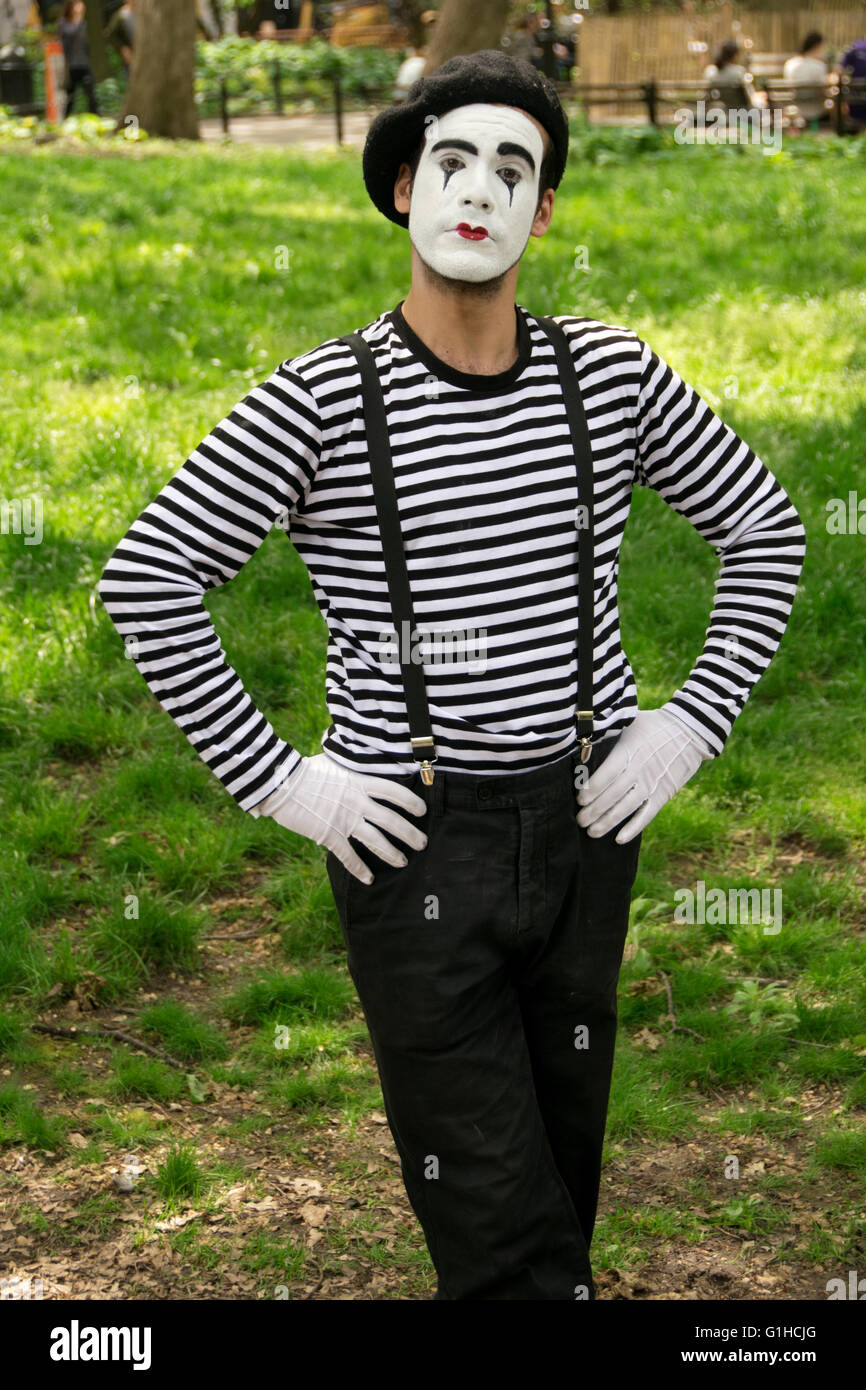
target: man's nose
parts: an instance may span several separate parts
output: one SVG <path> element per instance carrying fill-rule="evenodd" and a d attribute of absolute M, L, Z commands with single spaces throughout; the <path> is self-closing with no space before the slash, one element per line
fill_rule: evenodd
<path fill-rule="evenodd" d="M 468 176 L 460 195 L 461 204 L 470 204 L 485 210 L 490 210 L 494 205 L 487 172 L 482 168 L 477 167 Z"/>

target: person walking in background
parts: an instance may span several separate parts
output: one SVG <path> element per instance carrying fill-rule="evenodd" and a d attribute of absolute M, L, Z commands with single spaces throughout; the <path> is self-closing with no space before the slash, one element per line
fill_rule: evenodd
<path fill-rule="evenodd" d="M 84 0 L 66 0 L 58 24 L 58 36 L 62 44 L 67 71 L 66 100 L 64 118 L 72 112 L 76 91 L 81 85 L 86 97 L 89 111 L 95 114 L 99 112 L 90 60 Z"/>
<path fill-rule="evenodd" d="M 825 97 L 828 68 L 824 55 L 824 38 L 818 31 L 810 31 L 803 40 L 799 53 L 785 61 L 782 78 L 803 88 L 803 93 L 797 97 L 797 107 L 805 122 L 816 122 L 826 114 Z"/>
<path fill-rule="evenodd" d="M 124 67 L 126 77 L 128 82 L 134 53 L 136 24 L 135 0 L 125 0 L 125 2 L 112 18 L 106 31 L 106 38 L 119 50 Z"/>
<path fill-rule="evenodd" d="M 844 54 L 840 60 L 839 67 L 840 72 L 847 72 L 848 76 L 857 79 L 866 79 L 866 38 L 862 38 L 853 43 Z M 858 127 L 866 126 L 866 102 L 862 97 L 859 101 L 851 102 L 848 111 L 850 120 Z"/>

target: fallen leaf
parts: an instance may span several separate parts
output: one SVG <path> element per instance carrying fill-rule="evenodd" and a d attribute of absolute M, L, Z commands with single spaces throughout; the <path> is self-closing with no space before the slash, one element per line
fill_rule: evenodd
<path fill-rule="evenodd" d="M 291 1185 L 299 1195 L 311 1197 L 321 1195 L 323 1190 L 322 1185 L 318 1180 L 307 1178 L 296 1178 L 291 1181 Z"/>
<path fill-rule="evenodd" d="M 154 1230 L 162 1232 L 172 1231 L 182 1227 L 201 1216 L 202 1212 L 193 1212 L 186 1214 L 173 1216 L 165 1220 L 155 1223 Z"/>
<path fill-rule="evenodd" d="M 301 1208 L 301 1215 L 307 1225 L 313 1228 L 318 1228 L 324 1223 L 331 1210 L 330 1204 L 321 1205 L 311 1202 L 307 1202 Z"/>

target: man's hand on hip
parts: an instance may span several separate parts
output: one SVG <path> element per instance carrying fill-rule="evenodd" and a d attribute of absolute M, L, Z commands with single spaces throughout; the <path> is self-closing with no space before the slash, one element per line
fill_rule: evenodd
<path fill-rule="evenodd" d="M 619 737 L 613 750 L 580 790 L 578 797 L 580 811 L 576 820 L 593 837 L 602 836 L 631 815 L 616 837 L 616 842 L 622 844 L 632 840 L 693 775 L 704 759 L 714 756 L 707 744 L 671 712 L 660 709 L 641 711 Z"/>
<path fill-rule="evenodd" d="M 425 800 L 408 788 L 386 778 L 359 773 L 345 768 L 323 754 L 303 758 L 284 783 L 253 809 L 256 814 L 269 816 L 285 827 L 309 838 L 331 850 L 348 871 L 365 883 L 371 883 L 374 877 L 349 843 L 350 835 L 392 866 L 405 866 L 408 860 L 381 832 L 382 828 L 414 849 L 423 849 L 428 842 L 424 832 L 401 815 L 380 803 L 385 800 L 418 817 L 427 810 Z"/>

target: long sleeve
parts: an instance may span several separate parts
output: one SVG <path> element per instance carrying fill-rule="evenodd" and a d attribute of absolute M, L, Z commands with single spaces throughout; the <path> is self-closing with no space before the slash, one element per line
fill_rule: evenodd
<path fill-rule="evenodd" d="M 202 598 L 205 592 L 232 579 L 260 546 L 274 524 L 291 515 L 315 478 L 322 433 L 315 401 L 299 375 L 283 362 L 268 378 L 250 391 L 200 444 L 133 523 L 112 554 L 97 585 L 100 598 L 149 688 L 244 811 L 263 800 L 300 763 L 300 754 L 276 732 L 254 704 L 227 660 Z"/>
<path fill-rule="evenodd" d="M 703 648 L 685 683 L 665 706 L 702 737 L 716 754 L 721 752 L 734 721 L 778 647 L 789 618 L 805 554 L 805 528 L 786 491 L 745 442 L 644 342 L 636 424 L 638 450 L 636 481 L 657 491 L 670 506 L 687 518 L 720 557 L 711 617 Z"/>

